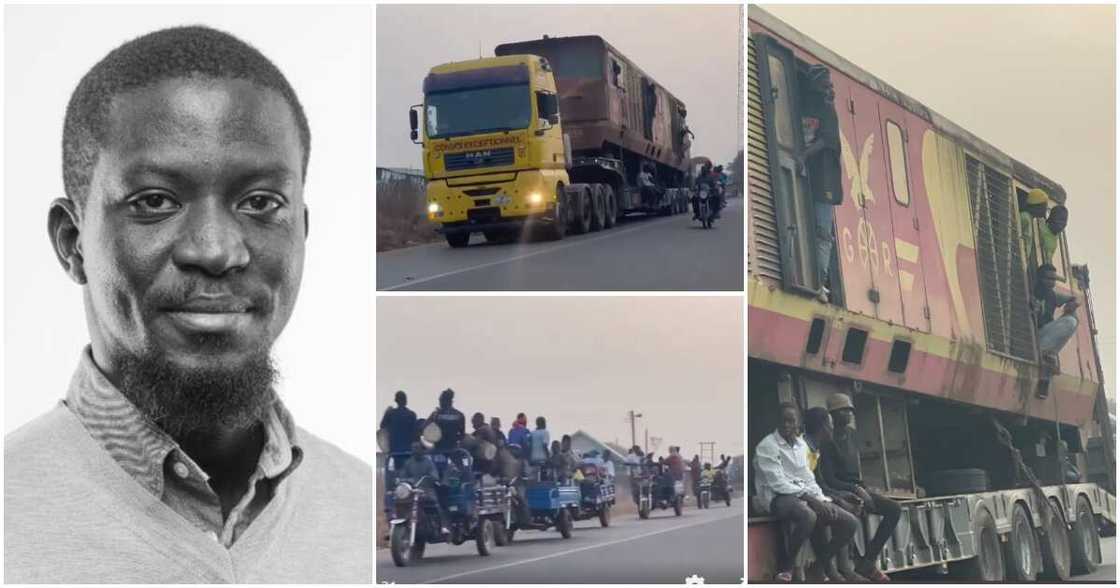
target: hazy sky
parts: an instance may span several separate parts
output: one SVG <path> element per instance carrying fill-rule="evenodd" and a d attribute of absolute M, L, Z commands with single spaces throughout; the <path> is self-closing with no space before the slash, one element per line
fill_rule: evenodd
<path fill-rule="evenodd" d="M 734 5 L 712 6 L 611 6 L 421 5 L 417 6 L 381 5 L 376 7 L 377 35 L 377 165 L 385 167 L 420 167 L 420 147 L 409 141 L 407 111 L 410 105 L 422 102 L 421 81 L 434 64 L 471 59 L 493 55 L 494 48 L 501 43 L 538 39 L 547 34 L 551 36 L 600 35 L 687 105 L 689 127 L 696 133 L 692 156 L 705 155 L 718 162 L 730 162 L 741 144 L 742 130 L 737 130 L 738 8 Z"/>
<path fill-rule="evenodd" d="M 378 419 L 399 388 L 409 393 L 409 406 L 423 418 L 435 408 L 439 392 L 449 386 L 456 391 L 455 405 L 469 418 L 476 411 L 501 418 L 505 430 L 519 411 L 528 414 L 531 423 L 537 415 L 545 416 L 554 439 L 581 428 L 601 440 L 629 443 L 628 410 L 642 412 L 637 432 L 639 443 L 646 426 L 650 435 L 664 438 L 659 454 L 678 444 L 688 456 L 699 452 L 699 441 L 716 441 L 716 453 L 742 453 L 744 428 L 743 397 L 743 327 L 741 297 L 385 297 L 377 299 L 377 389 Z"/>
<path fill-rule="evenodd" d="M 1071 220 L 1067 232 L 1072 263 L 1088 263 L 1106 383 L 1111 393 L 1116 383 L 1116 293 L 1115 10 L 1112 5 L 1082 6 L 1013 5 L 995 6 L 886 6 L 764 5 L 766 11 L 1065 187 Z"/>

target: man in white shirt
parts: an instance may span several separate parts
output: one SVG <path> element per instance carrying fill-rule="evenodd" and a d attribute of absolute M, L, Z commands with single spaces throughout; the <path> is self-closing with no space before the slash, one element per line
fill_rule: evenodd
<path fill-rule="evenodd" d="M 790 581 L 795 557 L 806 540 L 812 536 L 817 558 L 812 570 L 817 576 L 824 575 L 833 581 L 845 581 L 832 562 L 832 557 L 852 540 L 859 524 L 855 517 L 833 504 L 817 484 L 808 463 L 808 447 L 799 434 L 799 412 L 795 405 L 784 402 L 781 406 L 781 422 L 778 428 L 759 443 L 755 453 L 755 484 L 759 506 L 783 523 L 791 525 L 788 550 L 779 547 L 776 581 Z M 831 539 L 827 538 L 825 530 L 831 528 Z"/>

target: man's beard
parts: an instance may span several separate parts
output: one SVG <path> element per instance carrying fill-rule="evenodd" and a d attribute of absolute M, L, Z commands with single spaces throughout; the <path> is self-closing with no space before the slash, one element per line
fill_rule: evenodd
<path fill-rule="evenodd" d="M 119 359 L 120 390 L 140 411 L 176 440 L 193 433 L 214 430 L 231 430 L 244 429 L 264 420 L 276 399 L 273 385 L 277 378 L 277 373 L 267 349 L 263 349 L 237 365 L 208 368 L 185 368 L 174 363 L 161 350 L 150 350 L 140 356 L 131 356 Z"/>

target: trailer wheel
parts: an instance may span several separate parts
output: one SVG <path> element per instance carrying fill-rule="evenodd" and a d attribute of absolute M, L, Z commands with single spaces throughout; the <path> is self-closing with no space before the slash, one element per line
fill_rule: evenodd
<path fill-rule="evenodd" d="M 609 504 L 604 504 L 601 508 L 598 514 L 599 522 L 600 520 L 601 527 L 609 527 L 610 523 L 611 515 L 611 508 Z"/>
<path fill-rule="evenodd" d="M 575 195 L 576 216 L 572 228 L 572 232 L 576 234 L 585 234 L 591 230 L 591 220 L 594 215 L 593 204 L 590 192 L 586 187 L 582 185 L 574 188 Z"/>
<path fill-rule="evenodd" d="M 1101 560 L 1101 555 L 1100 537 L 1097 530 L 1096 520 L 1088 499 L 1082 494 L 1077 500 L 1076 519 L 1071 532 L 1071 540 L 1072 570 L 1078 574 L 1087 574 L 1095 572 Z"/>
<path fill-rule="evenodd" d="M 1046 523 L 1043 527 L 1044 535 L 1041 545 L 1043 572 L 1047 578 L 1065 581 L 1070 578 L 1070 569 L 1071 551 L 1069 534 L 1066 529 L 1064 518 L 1052 508 L 1044 505 L 1042 516 Z M 1060 510 L 1060 505 L 1052 499 L 1051 503 Z"/>
<path fill-rule="evenodd" d="M 483 519 L 479 522 L 479 526 L 475 538 L 477 550 L 480 556 L 489 556 L 495 544 L 494 529 L 493 522 L 488 519 Z"/>
<path fill-rule="evenodd" d="M 990 582 L 999 582 L 1004 580 L 1005 575 L 1002 554 L 994 520 L 988 510 L 982 509 L 977 512 L 975 524 L 976 534 L 977 556 L 950 566 L 960 577 L 974 580 Z"/>
<path fill-rule="evenodd" d="M 556 526 L 561 535 L 565 539 L 569 539 L 571 536 L 573 523 L 570 514 L 566 508 L 560 510 L 560 512 L 557 518 Z"/>
<path fill-rule="evenodd" d="M 470 232 L 459 232 L 457 233 L 448 233 L 444 235 L 449 246 L 453 248 L 462 248 L 468 246 L 470 239 Z"/>
<path fill-rule="evenodd" d="M 618 206 L 616 197 L 613 188 L 608 184 L 602 184 L 602 191 L 606 205 L 605 214 L 605 228 L 612 228 L 617 224 L 618 214 Z"/>
<path fill-rule="evenodd" d="M 592 202 L 592 215 L 590 227 L 591 232 L 595 232 L 599 231 L 605 227 L 606 207 L 605 198 L 599 184 L 592 184 L 590 187 Z"/>
<path fill-rule="evenodd" d="M 1014 582 L 1032 582 L 1036 580 L 1041 562 L 1041 556 L 1039 544 L 1030 518 L 1023 504 L 1016 503 L 1013 510 L 1011 529 L 1009 536 L 1009 540 L 1005 545 L 1006 550 L 1007 580 Z"/>

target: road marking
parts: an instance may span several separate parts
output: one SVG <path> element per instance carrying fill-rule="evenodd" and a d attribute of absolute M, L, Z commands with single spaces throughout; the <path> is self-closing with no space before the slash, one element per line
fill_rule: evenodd
<path fill-rule="evenodd" d="M 577 246 L 644 229 L 674 219 L 669 217 L 644 223 L 638 226 L 616 231 L 612 231 L 589 238 L 562 244 L 512 257 L 493 261 L 454 270 L 401 283 L 380 289 L 384 292 L 423 283 L 462 273 L 473 271 L 520 260 Z"/>
<path fill-rule="evenodd" d="M 562 244 L 549 248 L 531 252 L 516 256 L 475 265 L 400 283 L 379 289 L 381 291 L 390 291 L 431 281 L 454 275 L 512 262 L 569 248 L 641 230 L 673 220 L 679 220 L 679 214 L 642 223 L 638 226 L 612 231 L 589 238 Z"/>
<path fill-rule="evenodd" d="M 428 584 L 445 582 L 452 579 L 497 570 L 572 554 L 583 551 L 636 540 L 682 529 L 731 519 L 743 516 L 743 512 L 729 516 L 726 516 L 714 519 L 699 521 L 629 537 L 603 542 L 537 557 L 459 573 L 421 582 L 420 583 Z"/>

